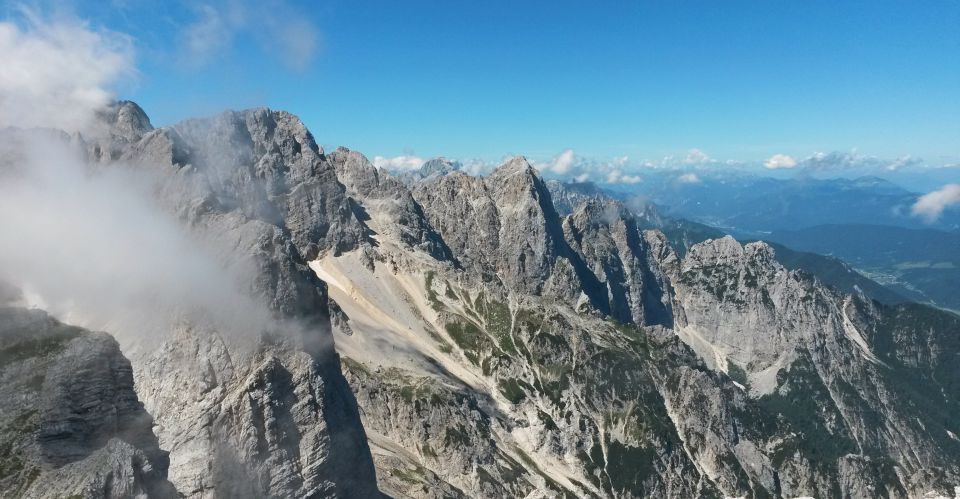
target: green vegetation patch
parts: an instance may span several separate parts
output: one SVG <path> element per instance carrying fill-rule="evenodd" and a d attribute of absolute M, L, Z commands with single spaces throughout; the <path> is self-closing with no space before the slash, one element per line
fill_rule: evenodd
<path fill-rule="evenodd" d="M 734 381 L 745 387 L 749 386 L 748 376 L 746 371 L 738 364 L 732 361 L 728 360 L 727 363 L 727 373 L 730 378 Z"/>
<path fill-rule="evenodd" d="M 416 469 L 410 470 L 402 470 L 398 468 L 393 468 L 390 473 L 404 482 L 412 484 L 421 484 L 426 483 L 426 470 L 422 468 L 418 467 Z"/>
<path fill-rule="evenodd" d="M 613 320 L 608 320 L 622 336 L 627 340 L 634 352 L 642 355 L 649 356 L 650 352 L 650 346 L 647 334 L 638 326 L 634 324 L 623 323 Z"/>
<path fill-rule="evenodd" d="M 365 374 L 369 375 L 370 373 L 369 369 L 361 363 L 349 357 L 341 356 L 340 359 L 341 365 L 347 370 L 354 373 Z"/>
<path fill-rule="evenodd" d="M 424 456 L 433 458 L 437 458 L 437 454 L 428 443 L 424 443 L 421 447 L 421 452 Z"/>
<path fill-rule="evenodd" d="M 527 398 L 526 390 L 533 390 L 533 387 L 524 381 L 512 378 L 509 378 L 499 383 L 499 390 L 512 404 L 516 404 Z"/>
<path fill-rule="evenodd" d="M 456 427 L 447 427 L 445 430 L 444 442 L 446 446 L 467 446 L 471 445 L 471 439 L 465 427 L 461 424 L 457 424 Z"/>
<path fill-rule="evenodd" d="M 37 338 L 25 339 L 0 350 L 0 366 L 1 366 L 31 358 L 42 357 L 58 354 L 64 350 L 68 342 L 80 335 L 79 329 L 69 328 L 63 328 L 55 333 Z"/>
<path fill-rule="evenodd" d="M 606 471 L 614 490 L 638 490 L 644 481 L 655 472 L 655 465 L 657 454 L 654 448 L 635 447 L 613 440 L 607 444 L 607 462 Z"/>
<path fill-rule="evenodd" d="M 444 353 L 451 353 L 453 349 L 452 345 L 448 342 L 435 331 L 432 327 L 429 326 L 425 329 L 428 334 L 438 345 L 439 350 Z"/>
<path fill-rule="evenodd" d="M 406 402 L 412 404 L 419 410 L 421 403 L 426 403 L 432 406 L 440 406 L 445 405 L 445 399 L 444 392 L 433 384 L 429 378 L 416 378 L 397 374 L 392 370 L 387 370 L 385 376 L 393 377 L 387 381 L 398 387 L 398 392 L 401 398 Z"/>
<path fill-rule="evenodd" d="M 497 345 L 503 352 L 513 355 L 519 353 L 513 338 L 513 320 L 509 306 L 505 303 L 496 300 L 488 299 L 484 293 L 479 293 L 475 299 L 473 305 L 475 309 L 476 316 L 484 325 L 485 330 L 496 339 Z"/>
<path fill-rule="evenodd" d="M 439 299 L 437 294 L 433 288 L 433 284 L 435 277 L 435 272 L 432 270 L 426 272 L 425 277 L 425 285 L 428 301 L 433 309 L 438 311 L 443 308 L 443 303 Z"/>
<path fill-rule="evenodd" d="M 765 414 L 762 421 L 745 421 L 744 428 L 763 428 L 770 432 L 787 434 L 791 430 L 798 435 L 784 440 L 772 457 L 773 465 L 778 467 L 798 451 L 812 461 L 823 467 L 833 466 L 837 459 L 848 453 L 857 452 L 857 446 L 845 432 L 832 432 L 824 419 L 842 420 L 841 416 L 833 407 L 829 393 L 809 360 L 801 358 L 792 365 L 789 371 L 781 370 L 778 374 L 778 385 L 788 384 L 787 388 L 762 397 L 756 401 Z M 750 415 L 742 414 L 739 419 L 749 419 Z"/>
<path fill-rule="evenodd" d="M 463 350 L 465 355 L 473 364 L 478 365 L 484 351 L 492 350 L 492 344 L 487 335 L 476 325 L 470 321 L 446 323 L 446 328 L 447 332 L 457 345 Z"/>

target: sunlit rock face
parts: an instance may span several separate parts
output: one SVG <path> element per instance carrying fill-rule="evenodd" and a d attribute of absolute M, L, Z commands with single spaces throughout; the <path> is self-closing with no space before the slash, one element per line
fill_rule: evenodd
<path fill-rule="evenodd" d="M 959 318 L 919 305 L 886 306 L 830 288 L 809 274 L 783 268 L 770 245 L 719 238 L 675 249 L 654 206 L 623 203 L 596 189 L 546 182 L 526 158 L 512 158 L 486 176 L 470 176 L 445 159 L 429 160 L 421 170 L 393 176 L 347 148 L 326 154 L 295 115 L 263 109 L 232 112 L 155 129 L 136 104 L 121 102 L 103 113 L 97 135 L 61 138 L 81 147 L 94 169 L 123 169 L 148 175 L 158 207 L 212 248 L 250 302 L 249 308 L 263 308 L 263 324 L 198 320 L 188 313 L 149 339 L 118 331 L 128 362 L 109 336 L 84 332 L 55 343 L 60 346 L 0 367 L 7 388 L 29 384 L 40 397 L 35 409 L 13 392 L 4 397 L 21 403 L 0 416 L 21 431 L 4 441 L 33 453 L 15 473 L 0 476 L 2 490 L 37 496 L 36 477 L 56 476 L 66 495 L 110 476 L 113 496 L 175 493 L 188 497 L 557 497 L 918 497 L 928 493 L 949 495 L 960 482 Z M 93 407 L 91 420 L 74 417 L 75 407 Z M 23 299 L 13 290 L 0 289 L 7 302 Z M 48 373 L 38 382 L 25 373 L 35 368 Z M 88 384 L 61 383 L 80 372 Z M 70 329 L 46 318 L 47 329 Z M 2 338 L 4 355 L 18 351 Z"/>
<path fill-rule="evenodd" d="M 91 140 L 86 149 L 102 168 L 141 169 L 155 183 L 158 205 L 218 251 L 225 264 L 242 267 L 237 286 L 274 318 L 260 331 L 236 331 L 217 323 L 176 322 L 161 338 L 135 339 L 130 342 L 137 392 L 156 421 L 155 431 L 161 447 L 169 453 L 169 481 L 186 497 L 378 497 L 375 473 L 354 398 L 341 373 L 331 336 L 326 285 L 306 265 L 321 254 L 336 254 L 357 248 L 369 235 L 333 165 L 296 116 L 264 109 L 226 113 L 210 118 L 186 121 L 170 127 L 153 129 L 128 102 L 120 105 L 106 146 L 102 138 Z"/>
<path fill-rule="evenodd" d="M 949 413 L 957 398 L 952 384 L 913 389 L 934 376 L 955 376 L 952 366 L 913 360 L 956 348 L 950 332 L 958 326 L 953 316 L 923 307 L 890 308 L 828 288 L 811 275 L 783 268 L 770 245 L 721 238 L 691 246 L 682 259 L 659 230 L 644 230 L 660 220 L 649 206 L 639 217 L 610 196 L 563 192 L 563 185 L 547 188 L 534 168 L 515 158 L 483 178 L 453 170 L 404 176 L 408 187 L 424 218 L 406 226 L 431 226 L 451 253 L 441 257 L 390 233 L 384 192 L 368 198 L 359 188 L 350 193 L 371 219 L 377 242 L 357 252 L 320 258 L 311 265 L 326 282 L 350 328 L 334 333 L 373 448 L 381 489 L 400 496 L 494 496 L 532 493 L 639 497 L 652 495 L 911 497 L 931 491 L 951 492 L 958 475 Z M 381 186 L 388 174 L 367 167 L 337 174 L 375 178 Z M 551 205 L 554 194 L 575 205 L 559 212 Z M 913 313 L 925 318 L 915 331 L 904 323 Z M 408 195 L 396 186 L 395 198 L 409 204 Z M 936 346 L 917 354 L 913 349 L 927 341 Z"/>

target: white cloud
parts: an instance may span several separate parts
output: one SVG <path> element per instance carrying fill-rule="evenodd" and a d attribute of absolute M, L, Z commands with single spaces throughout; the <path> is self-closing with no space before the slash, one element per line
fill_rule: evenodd
<path fill-rule="evenodd" d="M 884 159 L 873 156 L 863 155 L 854 150 L 849 152 L 817 152 L 800 162 L 799 166 L 808 171 L 819 171 L 865 169 L 882 169 L 890 171 L 895 171 L 906 167 L 919 165 L 923 163 L 923 159 L 908 156 L 892 159 Z"/>
<path fill-rule="evenodd" d="M 210 62 L 232 44 L 235 31 L 245 22 L 240 11 L 233 9 L 218 9 L 208 5 L 198 5 L 198 18 L 182 31 L 183 42 L 191 62 L 195 65 L 201 66 Z"/>
<path fill-rule="evenodd" d="M 393 171 L 409 171 L 419 169 L 426 162 L 422 158 L 414 156 L 403 155 L 389 158 L 381 156 L 376 156 L 373 160 L 373 164 L 378 168 Z"/>
<path fill-rule="evenodd" d="M 460 170 L 469 175 L 476 176 L 487 174 L 491 172 L 496 166 L 496 164 L 480 159 L 469 159 L 461 161 L 460 160 L 461 166 Z"/>
<path fill-rule="evenodd" d="M 576 157 L 574 151 L 571 149 L 566 149 L 557 156 L 553 160 L 549 167 L 551 171 L 559 175 L 567 175 L 573 167 L 577 158 Z"/>
<path fill-rule="evenodd" d="M 280 54 L 287 66 L 297 71 L 301 71 L 307 68 L 313 60 L 321 46 L 320 32 L 304 15 L 291 18 L 274 16 L 268 16 L 267 21 L 270 30 L 267 40 L 267 45 L 273 45 Z"/>
<path fill-rule="evenodd" d="M 165 211 L 156 197 L 161 180 L 151 175 L 148 168 L 118 167 L 91 168 L 84 160 L 84 152 L 53 136 L 34 132 L 14 133 L 0 132 L 0 220 L 0 234 L 4 234 L 4 244 L 0 245 L 0 279 L 24 291 L 25 305 L 39 306 L 67 322 L 128 337 L 158 337 L 179 321 L 215 325 L 225 332 L 259 333 L 273 321 L 265 305 L 245 293 L 248 276 L 253 275 L 252 263 L 241 253 L 232 253 L 238 242 L 218 239 L 184 227 L 173 213 Z"/>
<path fill-rule="evenodd" d="M 196 18 L 181 30 L 181 43 L 189 64 L 196 67 L 207 65 L 232 47 L 239 36 L 250 36 L 272 56 L 277 56 L 289 67 L 296 70 L 302 70 L 309 66 L 320 47 L 320 32 L 305 12 L 284 1 L 277 1 L 262 3 L 249 0 L 225 0 L 221 2 L 199 5 L 196 9 Z"/>
<path fill-rule="evenodd" d="M 913 215 L 923 217 L 929 223 L 935 222 L 946 208 L 955 205 L 960 204 L 960 184 L 947 184 L 940 189 L 921 196 L 912 207 L 911 211 Z"/>
<path fill-rule="evenodd" d="M 585 182 L 591 179 L 603 179 L 605 183 L 634 184 L 642 181 L 641 176 L 624 173 L 630 169 L 628 156 L 617 156 L 607 159 L 585 158 L 576 154 L 573 149 L 567 148 L 548 161 L 536 161 L 532 163 L 537 169 L 549 175 L 576 182 Z"/>
<path fill-rule="evenodd" d="M 92 29 L 79 21 L 46 22 L 28 11 L 23 11 L 26 21 L 22 27 L 10 22 L 0 22 L 0 125 L 5 126 L 60 128 L 71 132 L 83 130 L 91 123 L 95 112 L 112 101 L 113 97 L 110 87 L 122 80 L 135 75 L 131 40 L 126 36 L 112 32 Z"/>
<path fill-rule="evenodd" d="M 635 184 L 641 182 L 642 180 L 641 176 L 625 174 L 619 169 L 614 169 L 607 173 L 606 182 L 610 184 Z"/>
<path fill-rule="evenodd" d="M 275 322 L 265 304 L 248 295 L 252 264 L 236 240 L 221 240 L 221 235 L 201 233 L 201 229 L 184 227 L 173 213 L 161 208 L 160 182 L 144 168 L 87 164 L 84 148 L 55 133 L 1 129 L 0 134 L 0 214 L 0 234 L 5 234 L 0 249 L 0 279 L 24 290 L 23 297 L 66 321 L 98 329 L 155 336 L 179 320 L 223 326 L 225 331 L 247 331 L 258 333 Z M 95 134 L 96 113 L 114 99 L 110 87 L 135 74 L 130 38 L 123 35 L 94 29 L 79 21 L 63 20 L 51 23 L 23 10 L 24 23 L 0 22 L 0 126 L 50 127 Z M 191 181 L 168 186 L 171 197 L 182 188 L 184 196 L 189 196 Z"/>
<path fill-rule="evenodd" d="M 921 159 L 917 158 L 907 155 L 893 160 L 886 165 L 885 169 L 889 171 L 897 171 L 906 167 L 914 166 L 923 163 Z"/>
<path fill-rule="evenodd" d="M 711 162 L 711 158 L 705 153 L 702 150 L 694 148 L 689 150 L 684 160 L 684 164 L 696 165 L 703 164 Z"/>
<path fill-rule="evenodd" d="M 680 175 L 676 180 L 681 183 L 700 183 L 701 179 L 694 173 L 688 173 Z"/>
<path fill-rule="evenodd" d="M 797 165 L 797 161 L 791 156 L 783 154 L 775 154 L 769 158 L 764 162 L 764 166 L 769 169 L 786 169 L 793 168 Z"/>

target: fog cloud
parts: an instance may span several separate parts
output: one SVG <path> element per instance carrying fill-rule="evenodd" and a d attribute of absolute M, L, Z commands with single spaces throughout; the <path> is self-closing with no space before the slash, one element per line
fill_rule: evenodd
<path fill-rule="evenodd" d="M 193 66 L 203 66 L 210 63 L 233 46 L 238 38 L 245 36 L 254 39 L 265 50 L 270 52 L 292 69 L 303 70 L 312 62 L 320 48 L 320 31 L 298 7 L 283 1 L 259 2 L 236 0 L 227 0 L 219 2 L 199 4 L 196 8 L 196 15 L 192 22 L 183 28 L 181 43 L 189 63 Z"/>
<path fill-rule="evenodd" d="M 606 183 L 611 184 L 635 184 L 641 182 L 642 178 L 637 175 L 632 175 L 626 174 L 619 169 L 613 169 L 607 173 L 606 179 Z"/>
<path fill-rule="evenodd" d="M 47 127 L 76 132 L 90 125 L 94 111 L 112 101 L 110 87 L 117 82 L 134 74 L 132 43 L 129 38 L 117 33 L 93 29 L 78 21 L 47 22 L 28 11 L 24 11 L 22 25 L 0 21 L 0 52 L 3 56 L 0 66 L 0 126 Z"/>
<path fill-rule="evenodd" d="M 96 31 L 79 22 L 48 24 L 27 13 L 26 27 L 0 22 L 0 51 L 5 57 L 0 67 L 0 227 L 0 279 L 16 287 L 27 304 L 38 306 L 69 322 L 114 333 L 153 334 L 170 327 L 173 321 L 209 322 L 233 331 L 260 331 L 268 325 L 268 310 L 243 291 L 240 275 L 247 273 L 241 260 L 227 258 L 208 241 L 189 231 L 159 205 L 155 195 L 158 179 L 150 176 L 144 168 L 96 167 L 86 162 L 83 138 L 97 135 L 97 114 L 114 99 L 109 87 L 134 71 L 128 39 L 120 35 Z M 57 127 L 69 133 L 32 127 Z"/>
<path fill-rule="evenodd" d="M 701 150 L 695 148 L 688 151 L 684 160 L 684 163 L 690 165 L 701 165 L 715 161 L 705 153 Z"/>
<path fill-rule="evenodd" d="M 764 166 L 769 169 L 787 169 L 797 167 L 797 160 L 790 156 L 783 154 L 775 154 L 769 158 L 764 162 Z"/>
<path fill-rule="evenodd" d="M 553 160 L 549 167 L 550 170 L 559 175 L 565 175 L 569 173 L 574 165 L 576 157 L 573 149 L 566 149 Z"/>
<path fill-rule="evenodd" d="M 71 323 L 121 334 L 152 335 L 166 330 L 175 322 L 213 323 L 229 331 L 262 331 L 270 323 L 266 309 L 240 290 L 241 262 L 229 268 L 210 244 L 184 228 L 155 201 L 154 180 L 139 169 L 135 172 L 118 166 L 93 170 L 85 163 L 76 147 L 45 132 L 7 132 L 0 138 L 6 160 L 0 166 L 0 231 L 4 241 L 0 248 L 0 279 L 19 287 L 29 305 L 38 306 Z"/>
<path fill-rule="evenodd" d="M 695 183 L 700 183 L 701 179 L 694 173 L 686 173 L 677 177 L 677 181 L 680 183 L 692 184 Z"/>
<path fill-rule="evenodd" d="M 929 223 L 935 222 L 948 207 L 960 204 L 960 184 L 947 184 L 940 189 L 921 196 L 912 207 L 911 211 L 914 216 L 919 216 L 923 218 Z"/>
<path fill-rule="evenodd" d="M 419 157 L 411 155 L 403 155 L 401 156 L 391 157 L 375 156 L 372 163 L 378 168 L 397 172 L 419 170 L 423 165 L 425 160 Z"/>

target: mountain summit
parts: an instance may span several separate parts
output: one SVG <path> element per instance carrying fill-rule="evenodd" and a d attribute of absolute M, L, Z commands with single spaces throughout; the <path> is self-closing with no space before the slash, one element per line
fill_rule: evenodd
<path fill-rule="evenodd" d="M 951 493 L 960 483 L 960 342 L 957 316 L 919 305 L 888 306 L 829 287 L 809 274 L 784 268 L 771 245 L 716 237 L 677 252 L 649 214 L 591 191 L 575 192 L 546 182 L 524 157 L 514 157 L 484 177 L 468 175 L 443 159 L 431 160 L 415 175 L 393 176 L 346 147 L 327 154 L 295 115 L 266 109 L 231 112 L 155 129 L 135 103 L 119 103 L 102 115 L 102 134 L 75 139 L 94 171 L 148 171 L 158 206 L 187 230 L 217 244 L 225 265 L 246 264 L 238 287 L 269 312 L 270 324 L 256 334 L 237 334 L 222 325 L 181 321 L 154 342 L 118 338 L 124 355 L 106 335 L 84 332 L 20 309 L 0 310 L 3 387 L 28 386 L 43 397 L 40 405 L 1 410 L 0 491 L 3 495 L 113 497 L 175 493 L 182 497 L 728 497 L 911 497 Z M 71 335 L 45 344 L 15 335 L 28 315 L 35 327 Z M 97 383 L 71 389 L 62 380 L 95 372 Z M 110 369 L 88 362 L 94 354 L 110 360 Z M 28 366 L 44 367 L 47 376 L 37 382 Z M 44 490 L 37 478 L 55 477 L 58 485 Z M 113 414 L 90 424 L 82 414 Z"/>

